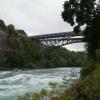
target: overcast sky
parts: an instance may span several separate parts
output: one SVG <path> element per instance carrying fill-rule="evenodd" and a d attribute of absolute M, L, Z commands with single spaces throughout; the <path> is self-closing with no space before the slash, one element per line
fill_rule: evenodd
<path fill-rule="evenodd" d="M 62 6 L 65 0 L 0 0 L 0 18 L 4 20 L 6 24 L 14 24 L 14 25 L 16 28 L 25 30 L 28 35 L 33 35 L 44 34 L 60 32 L 65 32 L 72 31 L 72 27 L 68 24 L 63 21 L 61 17 L 61 12 L 63 8 L 63 6 Z M 78 46 L 79 48 L 77 49 L 83 49 L 83 45 L 82 44 L 78 45 L 72 46 L 67 47 L 72 49 L 76 47 L 76 51 Z"/>

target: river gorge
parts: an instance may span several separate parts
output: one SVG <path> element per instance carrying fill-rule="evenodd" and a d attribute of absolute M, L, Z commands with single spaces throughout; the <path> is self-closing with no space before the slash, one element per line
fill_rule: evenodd
<path fill-rule="evenodd" d="M 25 94 L 23 93 L 32 92 L 37 92 L 44 88 L 44 89 L 48 89 L 49 90 L 50 88 L 48 84 L 50 82 L 55 82 L 60 83 L 62 82 L 64 77 L 68 78 L 66 79 L 75 78 L 79 78 L 80 74 L 80 72 L 81 68 L 76 68 L 78 67 L 72 68 L 68 67 L 70 68 L 62 68 L 46 69 L 40 69 L 34 70 L 20 71 L 22 70 L 14 71 L 1 71 L 0 74 L 0 100 L 17 100 L 18 96 Z M 74 76 L 70 74 L 75 73 L 75 76 Z"/>

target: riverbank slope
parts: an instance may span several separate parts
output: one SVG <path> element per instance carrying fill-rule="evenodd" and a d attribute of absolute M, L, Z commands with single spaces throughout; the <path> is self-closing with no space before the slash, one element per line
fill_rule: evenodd
<path fill-rule="evenodd" d="M 67 67 L 81 67 L 84 61 L 85 55 L 87 55 L 83 52 L 78 52 L 70 51 L 65 48 L 62 47 L 48 46 L 41 44 L 39 41 L 37 42 L 34 41 L 29 38 L 24 30 L 16 29 L 15 28 L 12 24 L 8 25 L 4 25 L 6 24 L 1 20 L 0 21 L 0 34 L 4 34 L 3 38 L 1 37 L 3 39 L 5 38 L 5 40 L 2 40 L 0 38 L 0 42 L 4 44 L 0 45 L 2 49 L 0 53 L 0 70 L 7 70 L 24 69 L 36 69 L 41 68 L 39 69 L 46 68 L 50 68 Z M 3 45 L 8 48 L 3 48 L 3 46 L 1 45 Z"/>

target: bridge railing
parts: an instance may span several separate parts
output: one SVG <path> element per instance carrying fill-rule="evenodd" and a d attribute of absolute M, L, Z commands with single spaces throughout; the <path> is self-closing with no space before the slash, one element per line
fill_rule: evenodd
<path fill-rule="evenodd" d="M 74 43 L 82 42 L 83 40 L 82 34 L 78 34 L 71 32 L 63 32 L 61 33 L 47 34 L 43 35 L 31 36 L 30 38 L 34 41 L 39 41 L 43 44 L 53 46 L 51 45 L 56 46 L 61 46 L 69 44 Z M 77 36 L 81 36 L 82 37 L 77 37 Z"/>
<path fill-rule="evenodd" d="M 38 39 L 39 41 L 39 39 L 52 38 L 65 37 L 80 36 L 80 34 L 78 34 L 71 32 L 62 32 L 60 33 L 55 33 L 42 35 L 33 36 L 29 37 L 34 40 L 35 38 L 35 40 Z"/>

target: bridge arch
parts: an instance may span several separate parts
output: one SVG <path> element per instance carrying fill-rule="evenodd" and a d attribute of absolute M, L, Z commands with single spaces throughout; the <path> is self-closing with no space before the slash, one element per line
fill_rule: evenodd
<path fill-rule="evenodd" d="M 34 41 L 40 41 L 42 44 L 52 46 L 62 46 L 70 44 L 75 43 L 83 42 L 84 40 L 83 39 L 83 35 L 82 34 L 78 34 L 71 32 L 62 32 L 60 33 L 56 33 L 41 35 L 33 36 L 29 37 Z"/>

